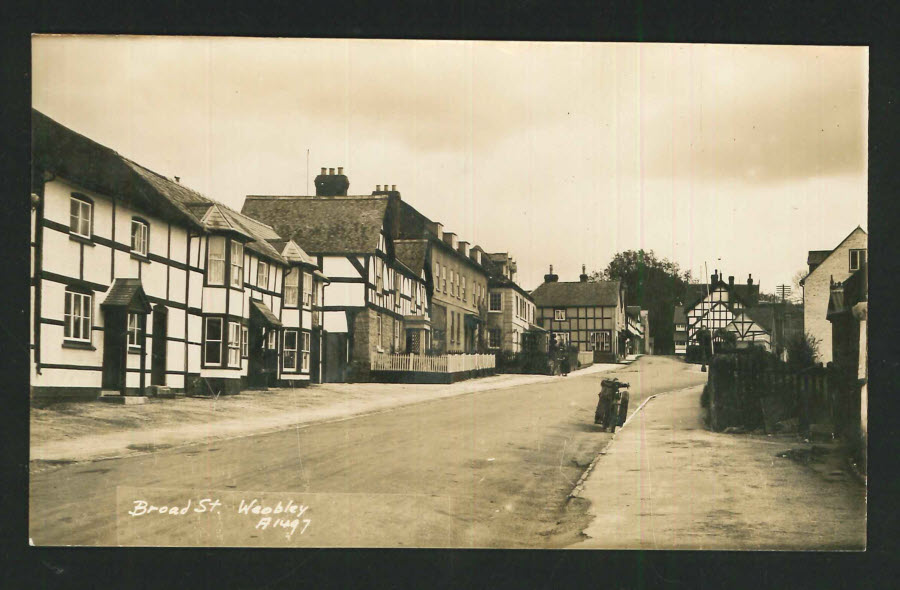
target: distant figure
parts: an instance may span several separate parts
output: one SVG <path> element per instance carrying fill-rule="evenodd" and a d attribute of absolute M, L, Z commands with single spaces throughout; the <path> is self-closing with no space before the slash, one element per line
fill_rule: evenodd
<path fill-rule="evenodd" d="M 560 347 L 560 365 L 562 376 L 567 376 L 570 370 L 570 363 L 568 346 L 564 345 Z"/>
<path fill-rule="evenodd" d="M 549 345 L 548 358 L 549 358 L 550 372 L 551 376 L 556 374 L 556 369 L 559 344 L 554 333 L 551 338 Z"/>

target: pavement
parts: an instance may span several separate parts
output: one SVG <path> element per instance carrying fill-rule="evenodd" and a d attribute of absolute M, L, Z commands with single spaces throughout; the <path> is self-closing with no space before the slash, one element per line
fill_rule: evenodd
<path fill-rule="evenodd" d="M 560 377 L 541 375 L 504 374 L 449 384 L 388 384 L 370 383 L 348 384 L 324 384 L 303 388 L 244 392 L 239 395 L 214 398 L 151 399 L 148 404 L 129 406 L 108 404 L 100 401 L 63 403 L 31 410 L 31 433 L 30 456 L 33 470 L 47 469 L 63 463 L 121 457 L 203 441 L 221 440 L 280 430 L 294 426 L 347 419 L 427 401 L 476 393 L 552 382 Z M 571 376 L 584 376 L 616 369 L 622 364 L 596 364 L 574 372 Z"/>
<path fill-rule="evenodd" d="M 618 432 L 585 481 L 579 498 L 589 502 L 590 523 L 583 532 L 587 539 L 571 546 L 575 548 L 629 549 L 802 550 L 864 550 L 866 542 L 866 487 L 826 459 L 809 462 L 809 456 L 828 455 L 838 456 L 839 450 L 832 445 L 807 445 L 787 436 L 779 438 L 763 435 L 714 433 L 705 429 L 699 400 L 703 387 L 655 396 Z M 807 457 L 806 461 L 793 461 L 790 457 Z"/>
<path fill-rule="evenodd" d="M 605 373 L 600 367 L 531 382 L 513 380 L 517 385 L 451 396 L 332 421 L 294 425 L 274 431 L 196 443 L 102 461 L 59 465 L 51 470 L 33 472 L 29 480 L 29 534 L 34 545 L 314 547 L 419 547 L 562 548 L 577 542 L 590 521 L 586 501 L 566 501 L 580 475 L 612 438 L 592 424 L 601 380 L 611 373 L 631 384 L 631 412 L 653 394 L 704 382 L 705 376 L 677 359 L 649 356 Z"/>

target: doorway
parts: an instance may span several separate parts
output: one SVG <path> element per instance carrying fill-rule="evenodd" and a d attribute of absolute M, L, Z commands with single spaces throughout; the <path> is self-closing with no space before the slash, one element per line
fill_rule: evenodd
<path fill-rule="evenodd" d="M 167 350 L 167 341 L 168 309 L 162 305 L 156 305 L 153 310 L 152 315 L 152 342 L 151 365 L 151 385 L 159 385 L 164 386 L 166 382 Z"/>

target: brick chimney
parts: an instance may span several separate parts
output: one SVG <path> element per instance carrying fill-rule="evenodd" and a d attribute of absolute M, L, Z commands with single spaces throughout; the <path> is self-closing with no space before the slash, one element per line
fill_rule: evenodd
<path fill-rule="evenodd" d="M 753 285 L 754 283 L 753 279 L 752 278 L 752 274 L 748 274 L 747 284 L 749 285 Z"/>
<path fill-rule="evenodd" d="M 482 252 L 480 248 L 474 248 L 470 250 L 470 255 L 480 266 L 482 263 Z"/>
<path fill-rule="evenodd" d="M 316 196 L 346 196 L 349 186 L 349 181 L 346 175 L 343 174 L 343 167 L 338 167 L 338 174 L 335 174 L 335 168 L 328 168 L 326 173 L 326 168 L 322 166 L 320 175 L 315 178 L 314 182 L 316 189 Z"/>
<path fill-rule="evenodd" d="M 729 276 L 728 279 L 729 286 L 732 290 L 734 286 L 734 276 Z"/>
<path fill-rule="evenodd" d="M 458 251 L 463 255 L 467 257 L 469 256 L 470 248 L 470 243 L 466 241 L 458 241 Z"/>
<path fill-rule="evenodd" d="M 719 279 L 718 270 L 716 269 L 710 278 L 711 282 L 710 281 L 711 286 L 713 286 L 717 283 Z"/>
<path fill-rule="evenodd" d="M 554 274 L 553 272 L 553 268 L 552 263 L 549 267 L 549 273 L 545 275 L 544 276 L 544 282 L 546 283 L 553 282 L 557 282 L 558 280 L 558 275 Z"/>
<path fill-rule="evenodd" d="M 451 232 L 443 232 L 443 241 L 453 249 L 457 251 L 458 245 L 458 238 L 456 234 Z"/>
<path fill-rule="evenodd" d="M 580 282 L 584 283 L 588 281 L 588 276 L 586 273 L 586 265 L 582 264 L 582 272 L 580 276 L 579 275 Z"/>
<path fill-rule="evenodd" d="M 434 233 L 437 239 L 443 241 L 443 225 L 439 222 L 432 222 L 429 229 Z"/>

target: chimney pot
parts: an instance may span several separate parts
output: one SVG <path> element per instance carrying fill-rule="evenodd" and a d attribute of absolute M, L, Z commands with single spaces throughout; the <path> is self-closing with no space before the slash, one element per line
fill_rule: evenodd
<path fill-rule="evenodd" d="M 391 191 L 396 191 L 396 184 L 392 184 L 391 187 Z"/>
<path fill-rule="evenodd" d="M 329 175 L 334 175 L 335 169 L 333 168 L 329 168 Z"/>
<path fill-rule="evenodd" d="M 376 186 L 376 192 L 380 192 L 381 190 L 381 186 L 382 185 L 378 184 Z"/>
<path fill-rule="evenodd" d="M 338 173 L 339 175 L 343 175 L 343 167 L 338 167 Z"/>
<path fill-rule="evenodd" d="M 326 175 L 326 167 L 321 167 L 321 175 Z"/>

